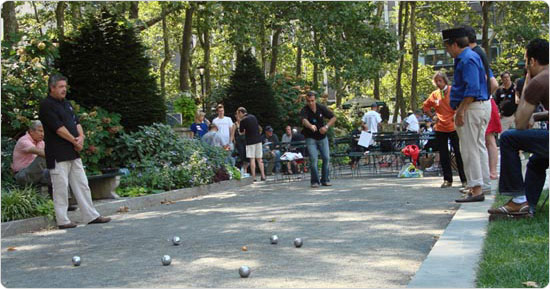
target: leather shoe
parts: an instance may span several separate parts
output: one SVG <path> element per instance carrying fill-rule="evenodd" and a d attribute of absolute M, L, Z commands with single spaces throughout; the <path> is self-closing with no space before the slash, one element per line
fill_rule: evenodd
<path fill-rule="evenodd" d="M 485 196 L 482 194 L 474 196 L 473 195 L 469 195 L 466 197 L 462 199 L 458 199 L 454 201 L 458 203 L 473 202 L 480 202 L 485 200 Z"/>
<path fill-rule="evenodd" d="M 92 221 L 87 224 L 106 223 L 107 223 L 111 221 L 111 218 L 107 217 L 100 216 L 98 217 Z"/>
<path fill-rule="evenodd" d="M 327 183 L 322 183 L 322 186 L 331 186 L 333 185 L 329 182 L 325 182 Z"/>
<path fill-rule="evenodd" d="M 444 181 L 442 185 L 439 187 L 443 188 L 447 188 L 452 186 L 452 182 L 446 181 Z"/>
<path fill-rule="evenodd" d="M 63 225 L 59 225 L 58 228 L 61 229 L 68 229 L 77 227 L 77 225 L 71 222 L 70 223 Z"/>

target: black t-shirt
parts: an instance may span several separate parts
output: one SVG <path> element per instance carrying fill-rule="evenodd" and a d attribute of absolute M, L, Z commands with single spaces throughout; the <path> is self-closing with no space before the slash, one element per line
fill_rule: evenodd
<path fill-rule="evenodd" d="M 44 131 L 45 150 L 47 169 L 54 169 L 56 160 L 58 162 L 74 160 L 80 157 L 78 153 L 75 150 L 73 144 L 57 135 L 56 130 L 63 126 L 75 137 L 78 137 L 77 125 L 79 124 L 79 119 L 75 114 L 71 105 L 66 99 L 57 100 L 49 96 L 41 101 L 39 111 L 39 118 L 43 125 Z"/>
<path fill-rule="evenodd" d="M 272 150 L 279 149 L 279 140 L 277 135 L 273 133 L 271 137 L 267 137 L 267 135 L 264 136 L 263 143 L 269 142 L 272 144 L 269 144 L 269 149 Z"/>
<path fill-rule="evenodd" d="M 490 71 L 490 65 L 487 57 L 485 53 L 482 48 L 478 45 L 476 45 L 472 50 L 477 53 L 480 57 L 482 61 L 486 74 L 487 80 L 487 84 L 488 94 L 490 97 L 491 93 L 491 87 L 490 83 L 491 83 L 489 75 Z"/>
<path fill-rule="evenodd" d="M 503 116 L 510 116 L 514 114 L 517 108 L 517 104 L 515 102 L 515 97 L 516 89 L 513 83 L 508 89 L 504 88 L 500 88 L 496 91 L 495 96 L 495 101 L 499 108 L 499 110 Z"/>
<path fill-rule="evenodd" d="M 314 132 L 308 128 L 303 127 L 302 132 L 305 138 L 312 138 L 318 140 L 324 139 L 326 136 L 326 134 L 320 134 L 319 129 L 325 126 L 324 118 L 330 119 L 334 116 L 333 112 L 329 110 L 326 106 L 316 103 L 316 112 L 314 112 L 306 105 L 301 111 L 301 118 L 308 120 L 310 124 L 317 126 L 317 131 Z"/>
<path fill-rule="evenodd" d="M 250 114 L 247 114 L 240 122 L 240 126 L 239 130 L 241 133 L 246 130 L 245 134 L 246 138 L 246 144 L 249 145 L 260 143 L 262 142 L 262 138 L 259 132 L 259 127 L 257 119 L 254 115 Z"/>

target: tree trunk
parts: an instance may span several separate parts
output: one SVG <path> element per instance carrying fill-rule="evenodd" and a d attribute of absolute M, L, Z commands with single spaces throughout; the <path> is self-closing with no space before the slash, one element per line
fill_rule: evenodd
<path fill-rule="evenodd" d="M 260 26 L 260 46 L 261 65 L 264 76 L 267 74 L 266 63 L 267 65 L 267 59 L 266 40 L 265 29 L 266 31 L 265 25 L 265 21 L 262 19 Z"/>
<path fill-rule="evenodd" d="M 161 92 L 162 97 L 165 101 L 166 99 L 166 67 L 170 60 L 169 40 L 168 38 L 169 36 L 167 28 L 166 19 L 166 10 L 163 4 L 162 9 L 162 13 L 163 17 L 162 22 L 163 40 L 164 44 L 164 58 L 161 64 L 160 69 Z"/>
<path fill-rule="evenodd" d="M 278 57 L 279 41 L 279 37 L 282 32 L 282 26 L 277 26 L 274 32 L 272 42 L 272 48 L 271 46 L 272 51 L 272 55 L 270 65 L 270 70 L 269 75 L 272 79 L 275 76 L 276 72 L 276 68 Z"/>
<path fill-rule="evenodd" d="M 417 108 L 417 78 L 418 66 L 419 48 L 417 44 L 416 33 L 416 29 L 413 28 L 416 27 L 415 11 L 416 7 L 416 2 L 413 1 L 409 2 L 410 6 L 410 28 L 411 26 L 410 32 L 412 52 L 412 69 L 411 84 L 410 106 L 413 113 Z"/>
<path fill-rule="evenodd" d="M 345 86 L 343 83 L 343 81 L 338 72 L 336 72 L 335 75 L 335 79 L 336 93 L 335 98 L 336 96 L 336 105 L 337 107 L 341 107 L 342 97 L 344 94 L 344 90 Z M 334 69 L 337 71 L 339 71 L 339 69 Z"/>
<path fill-rule="evenodd" d="M 131 3 L 130 1 L 129 18 L 130 19 L 138 19 L 139 17 L 139 2 L 133 1 Z M 163 9 L 164 11 L 164 8 Z"/>
<path fill-rule="evenodd" d="M 378 100 L 380 100 L 380 93 L 379 89 L 380 85 L 380 76 L 379 72 L 375 74 L 374 81 L 374 86 L 373 90 L 374 98 Z M 381 25 L 380 24 L 382 15 L 384 7 L 384 2 L 380 1 L 377 4 L 377 14 L 376 12 L 377 20 L 375 24 L 377 26 Z"/>
<path fill-rule="evenodd" d="M 399 2 L 398 21 L 398 29 L 400 38 L 399 43 L 400 56 L 397 74 L 396 85 L 396 104 L 394 112 L 393 123 L 397 122 L 397 116 L 400 111 L 401 118 L 404 119 L 406 113 L 405 109 L 405 103 L 403 97 L 403 93 L 401 85 L 401 81 L 403 68 L 405 49 L 404 47 L 405 41 L 405 37 L 407 29 L 408 15 L 408 6 L 406 2 Z M 403 8 L 406 10 L 403 13 Z"/>
<path fill-rule="evenodd" d="M 380 94 L 379 90 L 380 84 L 380 78 L 378 74 L 378 72 L 374 79 L 374 87 L 373 91 L 374 97 L 376 100 L 380 100 Z"/>
<path fill-rule="evenodd" d="M 57 28 L 58 38 L 61 42 L 64 38 L 64 15 L 66 7 L 66 3 L 62 1 L 59 1 L 57 5 L 55 12 L 56 19 L 57 23 Z"/>
<path fill-rule="evenodd" d="M 15 1 L 8 1 L 3 3 L 2 8 L 2 13 L 4 37 L 5 40 L 9 40 L 11 36 L 11 34 L 16 34 L 18 31 L 18 25 L 16 17 L 15 5 Z"/>
<path fill-rule="evenodd" d="M 189 80 L 189 71 L 190 53 L 192 42 L 192 18 L 194 10 L 194 4 L 191 3 L 189 7 L 185 10 L 185 17 L 183 34 L 182 39 L 181 53 L 180 66 L 180 91 L 190 91 Z"/>
<path fill-rule="evenodd" d="M 313 81 L 312 85 L 314 90 L 317 90 L 319 86 L 319 66 L 317 62 L 318 61 L 313 61 Z M 317 36 L 317 32 L 315 30 L 313 33 L 315 49 L 316 49 L 318 53 L 320 50 L 320 41 Z"/>
<path fill-rule="evenodd" d="M 210 29 L 208 16 L 205 16 L 205 28 L 203 32 L 204 43 L 203 47 L 204 51 L 204 65 L 205 71 L 204 75 L 205 95 L 206 97 L 210 95 L 211 91 L 211 85 L 210 62 L 210 50 L 211 46 L 210 39 Z"/>
<path fill-rule="evenodd" d="M 81 19 L 80 3 L 78 2 L 69 2 L 70 8 L 71 18 L 71 22 L 73 29 L 77 29 L 76 28 L 78 25 L 79 19 Z"/>
<path fill-rule="evenodd" d="M 137 26 L 136 29 L 138 31 L 142 31 L 153 25 L 154 25 L 162 20 L 162 16 L 158 16 L 146 21 L 141 25 Z M 178 5 L 167 10 L 165 14 L 168 15 L 181 9 Z"/>
<path fill-rule="evenodd" d="M 481 1 L 482 11 L 482 46 L 485 51 L 489 64 L 491 61 L 491 53 L 489 45 L 488 33 L 489 23 L 489 13 L 492 2 L 490 1 Z"/>
<path fill-rule="evenodd" d="M 31 1 L 34 11 L 35 14 L 35 18 L 37 22 L 38 26 L 39 33 L 41 37 L 43 37 L 42 26 L 40 23 L 40 21 L 36 5 L 35 3 L 36 3 L 35 1 Z"/>
<path fill-rule="evenodd" d="M 300 76 L 302 72 L 302 49 L 301 45 L 298 45 L 297 50 L 296 67 L 296 77 L 300 77 Z"/>

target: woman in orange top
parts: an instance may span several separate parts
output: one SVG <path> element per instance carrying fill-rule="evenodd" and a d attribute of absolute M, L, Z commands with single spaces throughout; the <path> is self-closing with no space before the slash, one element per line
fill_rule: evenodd
<path fill-rule="evenodd" d="M 459 147 L 459 141 L 454 124 L 454 118 L 455 112 L 450 105 L 450 94 L 451 88 L 449 84 L 449 80 L 444 72 L 437 72 L 433 78 L 433 83 L 438 89 L 432 92 L 423 104 L 423 111 L 434 120 L 435 125 L 434 129 L 439 150 L 440 158 L 440 163 L 443 169 L 443 173 L 444 181 L 440 188 L 452 187 L 453 179 L 448 142 L 451 141 L 451 145 L 454 152 L 459 175 L 463 188 L 466 184 L 466 177 L 464 173 L 463 164 Z M 432 112 L 432 107 L 435 111 L 435 116 Z"/>

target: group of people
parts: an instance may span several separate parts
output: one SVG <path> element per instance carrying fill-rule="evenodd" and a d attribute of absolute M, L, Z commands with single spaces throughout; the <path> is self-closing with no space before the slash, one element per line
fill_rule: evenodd
<path fill-rule="evenodd" d="M 461 27 L 441 31 L 447 52 L 455 59 L 453 83 L 451 85 L 443 73 L 437 73 L 434 77 L 434 84 L 438 87 L 424 103 L 424 112 L 433 115 L 431 108 L 435 109 L 435 132 L 438 140 L 444 176 L 442 187 L 449 187 L 453 184 L 447 149 L 449 139 L 454 151 L 461 181 L 465 184 L 464 197 L 455 201 L 460 203 L 484 201 L 484 193 L 490 192 L 490 179 L 499 179 L 499 193 L 514 196 L 505 206 L 489 210 L 489 214 L 533 214 L 544 184 L 548 160 L 548 129 L 531 129 L 533 120 L 548 120 L 548 41 L 543 39 L 534 39 L 527 44 L 525 54 L 526 72 L 525 79 L 521 92 L 511 83 L 510 73 L 506 72 L 501 74 L 503 85 L 499 88 L 491 70 L 485 54 L 481 48 L 475 44 L 475 31 L 470 27 Z M 506 125 L 506 130 L 500 135 L 500 179 L 495 171 L 498 157 L 495 134 L 502 131 L 500 123 L 501 117 Z M 522 175 L 520 151 L 531 153 L 524 182 Z M 534 113 L 537 106 L 543 106 L 544 112 Z"/>
<path fill-rule="evenodd" d="M 195 121 L 190 127 L 196 137 L 211 145 L 221 147 L 229 151 L 234 151 L 240 160 L 243 171 L 247 171 L 249 165 L 252 177 L 256 182 L 256 164 L 260 173 L 260 180 L 264 181 L 274 169 L 276 173 L 281 171 L 281 148 L 285 147 L 286 151 L 292 150 L 290 143 L 305 141 L 307 152 L 310 158 L 311 186 L 316 188 L 320 185 L 327 186 L 331 185 L 329 178 L 329 160 L 330 156 L 328 139 L 326 135 L 330 126 L 334 125 L 336 118 L 331 110 L 316 101 L 317 93 L 311 90 L 306 96 L 306 104 L 301 111 L 301 121 L 303 128 L 301 133 L 296 129 L 287 125 L 281 142 L 271 126 L 267 125 L 263 130 L 259 124 L 257 118 L 243 107 L 239 107 L 235 113 L 235 123 L 231 118 L 226 116 L 223 104 L 219 104 L 216 108 L 217 116 L 209 123 L 203 112 L 198 112 Z M 292 174 L 294 165 L 298 170 L 296 161 L 288 161 L 287 166 L 287 174 Z M 321 176 L 316 165 L 319 153 L 323 162 Z M 264 167 L 264 159 L 268 160 L 266 169 Z M 306 151 L 296 151 L 304 154 Z M 231 162 L 235 165 L 235 158 Z M 207 133 L 205 127 L 209 128 Z"/>
<path fill-rule="evenodd" d="M 461 27 L 441 31 L 447 52 L 455 59 L 453 82 L 442 72 L 436 72 L 432 82 L 437 88 L 423 104 L 423 109 L 405 121 L 407 130 L 418 131 L 418 117 L 424 112 L 433 120 L 444 180 L 442 188 L 451 187 L 453 182 L 449 150 L 449 144 L 454 152 L 464 197 L 455 201 L 461 203 L 485 201 L 484 193 L 490 191 L 490 178 L 497 179 L 496 168 L 498 157 L 495 134 L 505 130 L 500 136 L 500 165 L 499 192 L 514 197 L 502 207 L 488 210 L 490 214 L 534 214 L 545 181 L 548 164 L 548 128 L 532 128 L 533 121 L 548 120 L 548 40 L 534 39 L 527 44 L 525 54 L 525 78 L 513 84 L 508 71 L 501 74 L 502 86 L 498 87 L 484 52 L 476 43 L 475 33 L 471 27 Z M 67 216 L 69 187 L 78 204 L 83 222 L 88 224 L 105 223 L 111 220 L 100 215 L 93 205 L 89 186 L 80 156 L 85 140 L 85 133 L 69 101 L 65 99 L 67 91 L 67 77 L 53 74 L 48 81 L 49 95 L 40 103 L 39 120 L 33 121 L 27 133 L 18 140 L 14 150 L 12 168 L 18 183 L 38 183 L 49 185 L 53 199 L 57 225 L 61 230 L 77 227 Z M 311 187 L 330 186 L 329 171 L 330 153 L 327 131 L 336 123 L 336 117 L 330 109 L 316 100 L 317 94 L 312 90 L 305 95 L 306 104 L 300 112 L 302 128 L 301 134 L 287 126 L 281 144 L 270 126 L 266 126 L 262 137 L 257 118 L 241 106 L 235 112 L 235 123 L 226 115 L 222 104 L 216 107 L 217 116 L 210 124 L 203 113 L 198 113 L 191 130 L 209 144 L 237 151 L 245 169 L 249 163 L 252 176 L 256 181 L 256 164 L 259 169 L 262 181 L 266 178 L 263 159 L 268 154 L 276 171 L 280 169 L 280 146 L 304 139 L 310 160 Z M 376 133 L 382 120 L 376 103 L 362 118 L 361 130 Z M 520 151 L 531 153 L 524 180 L 522 174 Z M 319 154 L 322 160 L 321 175 L 318 170 Z M 292 171 L 289 161 L 288 172 Z"/>

